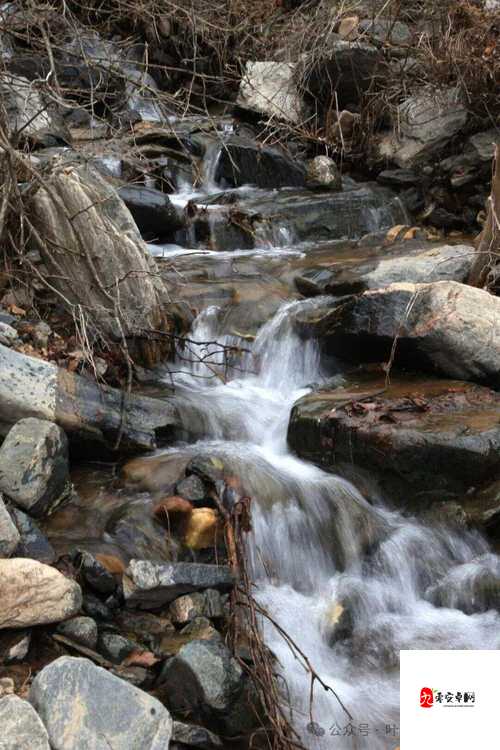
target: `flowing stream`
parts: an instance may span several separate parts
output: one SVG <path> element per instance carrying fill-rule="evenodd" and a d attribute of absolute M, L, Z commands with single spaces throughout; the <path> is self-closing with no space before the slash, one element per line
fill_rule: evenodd
<path fill-rule="evenodd" d="M 489 554 L 486 542 L 476 533 L 423 524 L 384 507 L 383 499 L 370 505 L 350 483 L 293 456 L 287 448 L 286 434 L 290 410 L 295 400 L 324 378 L 317 344 L 301 340 L 294 331 L 294 316 L 324 300 L 289 301 L 260 329 L 252 345 L 235 338 L 221 328 L 219 308 L 210 306 L 197 317 L 190 338 L 201 343 L 191 346 L 192 365 L 181 364 L 183 372 L 175 376 L 180 407 L 186 424 L 192 425 L 196 441 L 192 452 L 222 456 L 240 478 L 253 500 L 252 564 L 260 601 L 305 652 L 324 681 L 337 692 L 353 717 L 350 721 L 333 695 L 315 686 L 312 726 L 309 708 L 310 677 L 272 625 L 266 625 L 266 641 L 279 660 L 290 693 L 296 727 L 309 748 L 397 748 L 399 698 L 398 663 L 400 649 L 468 648 L 495 649 L 500 645 L 500 618 L 494 611 L 468 615 L 456 608 L 432 605 L 423 595 L 448 575 L 454 576 L 457 591 L 467 598 L 472 580 L 498 558 Z M 250 349 L 231 368 L 213 341 Z"/>

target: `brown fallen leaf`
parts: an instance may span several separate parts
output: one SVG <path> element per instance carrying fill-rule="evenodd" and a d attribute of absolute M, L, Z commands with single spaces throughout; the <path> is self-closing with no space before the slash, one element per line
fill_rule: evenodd
<path fill-rule="evenodd" d="M 153 653 L 148 651 L 134 651 L 126 657 L 122 662 L 122 666 L 126 667 L 131 666 L 152 667 L 161 660 L 159 658 L 155 657 Z"/>

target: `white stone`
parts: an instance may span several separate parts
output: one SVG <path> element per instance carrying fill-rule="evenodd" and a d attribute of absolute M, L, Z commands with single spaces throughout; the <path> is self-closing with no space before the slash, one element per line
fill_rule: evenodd
<path fill-rule="evenodd" d="M 304 106 L 295 81 L 295 63 L 267 61 L 254 61 L 247 63 L 245 73 L 242 79 L 236 103 L 241 107 L 263 113 L 263 114 L 296 124 L 302 121 L 304 117 Z"/>
<path fill-rule="evenodd" d="M 56 569 L 36 561 L 24 558 L 0 559 L 0 630 L 6 628 L 20 628 L 62 621 L 75 615 L 80 609 L 82 601 L 81 589 L 76 582 L 66 577 Z"/>

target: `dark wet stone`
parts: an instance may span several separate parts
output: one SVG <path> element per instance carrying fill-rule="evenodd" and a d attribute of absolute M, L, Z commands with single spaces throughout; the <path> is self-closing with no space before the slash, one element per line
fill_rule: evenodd
<path fill-rule="evenodd" d="M 173 730 L 173 740 L 179 743 L 183 746 L 198 748 L 201 750 L 218 750 L 223 747 L 222 739 L 204 727 L 192 724 L 188 724 L 177 721 L 174 721 Z"/>
<path fill-rule="evenodd" d="M 127 606 L 145 609 L 153 609 L 158 608 L 184 594 L 207 589 L 216 589 L 220 591 L 229 591 L 235 582 L 228 566 L 193 563 L 157 563 L 141 560 L 132 560 L 126 572 L 123 582 L 123 590 Z"/>
<path fill-rule="evenodd" d="M 193 474 L 200 478 L 201 480 L 210 484 L 213 484 L 217 481 L 222 479 L 224 475 L 224 464 L 220 458 L 213 456 L 195 456 L 188 462 L 186 469 L 186 474 L 189 475 Z"/>
<path fill-rule="evenodd" d="M 468 488 L 479 485 L 500 470 L 500 424 L 498 420 L 500 394 L 483 387 L 463 382 L 403 375 L 392 372 L 388 387 L 383 376 L 372 374 L 351 376 L 346 385 L 332 390 L 319 390 L 300 399 L 293 408 L 288 433 L 289 446 L 301 457 L 335 470 L 343 470 L 343 466 L 352 464 L 374 472 L 385 495 L 406 503 L 416 502 L 418 507 L 439 499 L 462 498 Z"/>
<path fill-rule="evenodd" d="M 222 146 L 217 164 L 215 175 L 216 182 L 231 187 L 237 187 L 250 184 L 260 188 L 303 187 L 305 183 L 305 168 L 301 163 L 292 160 L 277 148 L 264 146 L 248 139 L 232 136 L 230 140 Z"/>
<path fill-rule="evenodd" d="M 92 589 L 101 594 L 113 594 L 118 586 L 114 576 L 89 552 L 79 550 L 76 554 L 75 559 L 75 565 L 79 571 L 83 579 Z"/>
<path fill-rule="evenodd" d="M 436 606 L 457 609 L 469 614 L 485 612 L 491 609 L 499 610 L 500 602 L 500 560 L 495 554 L 487 554 L 472 561 L 455 567 L 439 582 L 427 590 L 425 598 Z"/>
<path fill-rule="evenodd" d="M 110 632 L 103 632 L 99 635 L 98 644 L 98 651 L 106 658 L 110 661 L 116 664 L 120 664 L 130 654 L 138 648 L 136 643 L 116 633 Z"/>
<path fill-rule="evenodd" d="M 75 618 L 59 624 L 57 628 L 57 632 L 75 642 L 93 650 L 96 648 L 98 636 L 98 630 L 96 622 L 91 617 L 75 617 Z"/>
<path fill-rule="evenodd" d="M 30 558 L 48 564 L 52 564 L 56 559 L 56 552 L 46 537 L 32 518 L 22 511 L 16 508 L 12 507 L 10 512 L 19 532 L 21 538 L 20 543 L 15 552 L 16 557 Z"/>
<path fill-rule="evenodd" d="M 118 191 L 120 197 L 130 211 L 142 235 L 151 239 L 165 239 L 173 236 L 176 230 L 182 226 L 182 221 L 176 209 L 171 202 L 167 195 L 156 189 L 135 185 L 122 186 Z"/>
<path fill-rule="evenodd" d="M 204 501 L 207 493 L 203 482 L 199 477 L 194 474 L 192 474 L 176 484 L 175 493 L 194 504 L 198 504 Z"/>
<path fill-rule="evenodd" d="M 351 104 L 359 102 L 361 96 L 373 83 L 374 68 L 378 70 L 380 75 L 383 75 L 383 58 L 376 48 L 368 44 L 353 42 L 348 42 L 338 38 L 333 41 L 331 53 L 327 59 L 323 57 L 310 71 L 307 82 L 308 89 L 318 101 L 330 102 L 335 95 L 339 106 L 343 109 Z"/>
<path fill-rule="evenodd" d="M 87 592 L 83 599 L 82 609 L 88 616 L 99 621 L 109 622 L 113 621 L 113 611 L 97 597 Z"/>

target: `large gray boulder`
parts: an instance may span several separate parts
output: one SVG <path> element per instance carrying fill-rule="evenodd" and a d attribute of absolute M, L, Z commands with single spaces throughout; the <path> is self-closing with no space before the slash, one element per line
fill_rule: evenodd
<path fill-rule="evenodd" d="M 0 750 L 50 750 L 48 734 L 42 722 L 33 707 L 26 701 L 15 695 L 9 695 L 0 699 Z"/>
<path fill-rule="evenodd" d="M 29 699 L 43 720 L 48 732 L 52 750 L 140 750 L 165 750 L 169 747 L 172 731 L 172 720 L 166 708 L 151 696 L 85 659 L 68 657 L 61 657 L 47 666 L 36 676 L 31 687 Z"/>
<path fill-rule="evenodd" d="M 304 118 L 304 106 L 302 98 L 299 93 L 296 78 L 296 63 L 268 61 L 248 61 L 242 78 L 236 104 L 243 108 L 265 114 L 271 119 L 284 120 L 298 125 Z"/>
<path fill-rule="evenodd" d="M 159 678 L 162 694 L 172 710 L 182 715 L 187 713 L 199 720 L 215 718 L 229 712 L 243 687 L 243 670 L 220 639 L 193 641 L 181 648 L 177 655 L 166 663 Z"/>
<path fill-rule="evenodd" d="M 69 473 L 67 437 L 60 427 L 48 421 L 32 418 L 28 418 L 19 421 L 9 432 L 0 449 L 0 489 L 19 506 L 34 516 L 41 516 L 55 507 L 66 498 L 71 488 Z"/>
<path fill-rule="evenodd" d="M 132 560 L 123 579 L 123 591 L 127 605 L 144 609 L 153 609 L 158 608 L 184 594 L 207 589 L 216 589 L 220 591 L 229 591 L 235 582 L 228 566 L 192 563 L 159 563 L 142 560 Z"/>
<path fill-rule="evenodd" d="M 397 120 L 398 134 L 386 135 L 380 143 L 380 154 L 404 168 L 414 165 L 433 155 L 465 126 L 468 118 L 468 111 L 457 88 L 447 88 L 435 91 L 424 89 L 399 104 Z"/>
<path fill-rule="evenodd" d="M 80 586 L 74 581 L 66 577 L 56 569 L 33 560 L 18 558 L 0 560 L 0 630 L 6 628 L 20 628 L 62 621 L 77 614 L 82 604 L 82 596 Z"/>
<path fill-rule="evenodd" d="M 441 281 L 428 284 L 396 283 L 382 289 L 368 291 L 357 297 L 351 297 L 325 314 L 319 315 L 311 325 L 330 353 L 353 362 L 388 361 L 396 338 L 394 363 L 438 373 L 455 378 L 482 382 L 500 389 L 500 299 L 482 290 L 452 281 Z"/>
<path fill-rule="evenodd" d="M 85 313 L 90 332 L 97 331 L 115 341 L 122 342 L 125 336 L 131 355 L 140 365 L 151 366 L 164 360 L 171 347 L 169 337 L 147 336 L 148 331 L 172 332 L 174 322 L 167 311 L 170 301 L 168 291 L 129 211 L 113 187 L 90 166 L 68 164 L 64 170 L 54 167 L 46 173 L 43 186 L 32 196 L 29 206 L 30 219 L 37 231 L 37 245 L 52 286 L 56 287 L 68 311 L 72 313 L 75 308 Z M 60 248 L 56 254 L 52 248 Z"/>
<path fill-rule="evenodd" d="M 16 549 L 20 542 L 20 534 L 9 513 L 0 495 L 0 558 L 4 558 L 9 557 Z"/>

